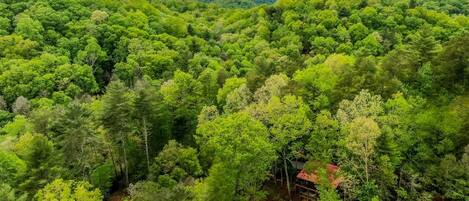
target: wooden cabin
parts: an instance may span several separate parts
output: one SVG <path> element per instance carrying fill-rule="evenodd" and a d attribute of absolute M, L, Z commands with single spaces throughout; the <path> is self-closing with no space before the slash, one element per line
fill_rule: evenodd
<path fill-rule="evenodd" d="M 318 196 L 318 192 L 315 185 L 319 184 L 319 178 L 317 170 L 320 166 L 316 166 L 316 169 L 314 169 L 308 173 L 304 167 L 300 170 L 296 177 L 295 186 L 295 190 L 301 199 L 302 200 L 315 200 Z M 333 164 L 326 164 L 325 166 L 330 184 L 335 188 L 338 188 L 343 178 L 337 175 L 338 170 L 339 172 L 339 167 Z"/>

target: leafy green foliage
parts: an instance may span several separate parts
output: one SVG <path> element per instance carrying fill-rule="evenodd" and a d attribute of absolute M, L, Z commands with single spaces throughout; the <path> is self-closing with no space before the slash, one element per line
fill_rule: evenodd
<path fill-rule="evenodd" d="M 28 133 L 21 136 L 16 144 L 15 150 L 19 157 L 26 162 L 27 168 L 28 170 L 24 176 L 24 178 L 19 185 L 21 189 L 28 191 L 33 191 L 44 186 L 50 181 L 55 178 L 61 173 L 62 169 L 60 165 L 62 164 L 60 157 L 54 149 L 53 144 L 45 136 L 38 134 L 32 134 Z"/>
<path fill-rule="evenodd" d="M 202 169 L 199 163 L 196 150 L 192 148 L 185 148 L 183 147 L 175 141 L 171 140 L 168 143 L 154 160 L 150 172 L 150 177 L 155 180 L 159 179 L 158 180 L 161 184 L 160 177 L 168 176 L 177 182 L 181 182 L 189 176 L 196 177 L 202 174 Z"/>
<path fill-rule="evenodd" d="M 110 161 L 106 161 L 105 163 L 99 166 L 93 170 L 90 176 L 90 183 L 94 186 L 100 189 L 104 194 L 108 193 L 108 192 L 112 186 L 113 181 L 115 178 L 115 168 Z"/>
<path fill-rule="evenodd" d="M 322 201 L 337 201 L 341 199 L 336 191 L 329 182 L 329 180 L 326 169 L 325 168 L 321 168 L 318 170 L 319 180 L 321 182 L 319 186 L 319 200 Z"/>
<path fill-rule="evenodd" d="M 469 3 L 458 0 L 400 0 L 396 1 L 336 0 L 146 0 L 120 1 L 98 0 L 39 1 L 24 0 L 0 2 L 0 199 L 13 200 L 49 199 L 66 200 L 90 200 L 113 199 L 127 193 L 130 200 L 261 200 L 293 196 L 290 179 L 299 161 L 314 161 L 320 164 L 332 163 L 338 165 L 343 178 L 338 191 L 321 182 L 316 185 L 321 200 L 468 200 L 467 148 L 469 143 L 468 54 Z M 276 186 L 287 190 L 273 190 L 272 185 L 279 175 L 285 185 Z M 321 169 L 319 177 L 326 177 Z M 93 188 L 99 188 L 103 196 Z"/>
<path fill-rule="evenodd" d="M 259 4 L 270 4 L 276 2 L 273 0 L 201 0 L 199 1 L 206 2 L 214 3 L 227 7 L 237 7 L 246 8 L 255 6 Z"/>
<path fill-rule="evenodd" d="M 13 153 L 9 153 L 5 151 L 0 151 L 0 177 L 2 181 L 2 183 L 9 184 L 15 184 L 26 172 L 26 167 L 27 169 L 26 163 Z"/>
<path fill-rule="evenodd" d="M 180 200 L 178 201 L 192 200 L 193 196 L 190 190 L 182 185 L 177 185 L 173 187 L 164 187 L 155 182 L 147 181 L 139 182 L 129 187 L 130 200 L 135 201 L 167 201 Z"/>
<path fill-rule="evenodd" d="M 232 199 L 236 197 L 248 199 L 249 198 L 256 198 L 259 196 L 257 192 L 261 184 L 266 178 L 265 172 L 275 158 L 273 145 L 269 143 L 267 130 L 262 124 L 245 113 L 237 113 L 226 116 L 217 118 L 201 125 L 197 130 L 198 137 L 197 141 L 201 148 L 206 153 L 210 153 L 213 157 L 212 165 L 209 172 L 209 176 L 200 184 L 204 186 L 203 191 L 198 194 L 200 199 L 211 200 L 215 200 L 219 199 L 228 200 Z"/>
<path fill-rule="evenodd" d="M 90 184 L 86 182 L 82 182 L 68 181 L 60 179 L 56 179 L 37 192 L 34 198 L 39 201 L 54 200 L 70 200 L 97 201 L 102 200 L 101 192 L 97 189 L 93 189 Z"/>
<path fill-rule="evenodd" d="M 0 196 L 6 201 L 26 201 L 27 199 L 27 194 L 17 195 L 17 191 L 7 184 L 3 183 L 0 183 Z"/>

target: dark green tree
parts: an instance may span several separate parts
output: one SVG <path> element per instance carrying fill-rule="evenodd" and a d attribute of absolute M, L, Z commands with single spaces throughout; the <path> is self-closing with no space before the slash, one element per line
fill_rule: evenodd
<path fill-rule="evenodd" d="M 133 130 L 134 122 L 132 118 L 135 97 L 123 83 L 119 80 L 113 80 L 107 88 L 106 94 L 102 98 L 102 103 L 100 114 L 100 119 L 103 126 L 106 130 L 114 146 L 117 147 L 119 160 L 117 160 L 119 168 L 124 175 L 124 182 L 127 186 L 129 180 L 128 144 Z"/>

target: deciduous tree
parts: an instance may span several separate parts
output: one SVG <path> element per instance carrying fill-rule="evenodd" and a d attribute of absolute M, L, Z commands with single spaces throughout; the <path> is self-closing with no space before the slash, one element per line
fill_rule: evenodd
<path fill-rule="evenodd" d="M 199 126 L 197 130 L 197 141 L 201 149 L 211 151 L 214 156 L 213 164 L 209 171 L 209 175 L 203 182 L 204 188 L 206 188 L 200 197 L 207 200 L 256 199 L 262 183 L 267 177 L 267 170 L 275 159 L 274 146 L 269 142 L 267 129 L 262 124 L 245 113 L 237 113 L 224 116 L 222 116 Z"/>

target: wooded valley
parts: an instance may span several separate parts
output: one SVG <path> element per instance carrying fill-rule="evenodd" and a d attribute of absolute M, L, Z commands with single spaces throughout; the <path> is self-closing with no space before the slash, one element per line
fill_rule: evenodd
<path fill-rule="evenodd" d="M 100 201 L 218 201 L 291 200 L 350 201 L 469 201 L 469 2 L 465 0 L 150 0 L 0 0 L 0 201 Z"/>

